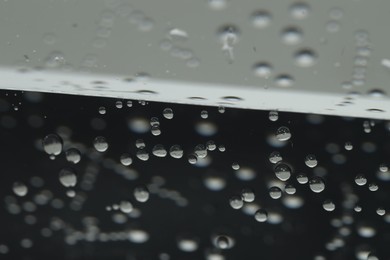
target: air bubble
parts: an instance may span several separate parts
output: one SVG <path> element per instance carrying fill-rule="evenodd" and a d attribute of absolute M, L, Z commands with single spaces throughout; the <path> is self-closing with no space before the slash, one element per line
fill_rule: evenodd
<path fill-rule="evenodd" d="M 255 214 L 254 216 L 256 221 L 261 222 L 266 222 L 268 218 L 268 215 L 267 211 L 263 209 L 259 209 Z"/>
<path fill-rule="evenodd" d="M 308 168 L 313 168 L 317 166 L 318 162 L 315 156 L 316 155 L 310 154 L 305 157 L 305 162 L 306 166 L 310 167 Z"/>
<path fill-rule="evenodd" d="M 292 135 L 291 134 L 290 129 L 288 127 L 282 126 L 283 127 L 279 127 L 276 132 L 275 137 L 280 141 L 286 141 L 290 139 Z"/>
<path fill-rule="evenodd" d="M 54 155 L 55 156 L 60 154 L 62 150 L 63 144 L 61 137 L 55 134 L 50 134 L 46 136 L 45 136 L 42 142 L 43 148 L 46 153 L 50 155 Z"/>
<path fill-rule="evenodd" d="M 72 163 L 75 164 L 79 163 L 81 159 L 81 154 L 79 150 L 75 148 L 69 148 L 65 153 L 67 161 Z"/>
<path fill-rule="evenodd" d="M 322 192 L 325 188 L 325 184 L 321 177 L 313 177 L 309 182 L 309 186 L 312 191 L 316 193 L 318 193 Z"/>
<path fill-rule="evenodd" d="M 93 142 L 94 148 L 99 152 L 105 152 L 108 148 L 108 144 L 105 138 L 106 137 L 99 136 L 95 138 Z"/>
<path fill-rule="evenodd" d="M 230 206 L 234 209 L 239 209 L 243 207 L 244 203 L 244 202 L 241 196 L 232 196 L 229 201 L 230 202 Z"/>
<path fill-rule="evenodd" d="M 147 201 L 148 201 L 149 197 L 149 192 L 146 186 L 142 185 L 143 186 L 139 186 L 134 189 L 134 193 L 133 193 L 135 198 L 138 202 L 142 202 L 143 203 Z"/>
<path fill-rule="evenodd" d="M 65 168 L 61 170 L 59 174 L 59 179 L 61 183 L 64 187 L 72 187 L 76 186 L 77 182 L 77 177 L 75 173 L 72 169 L 68 168 Z"/>
<path fill-rule="evenodd" d="M 176 159 L 179 159 L 183 157 L 183 152 L 182 148 L 178 145 L 175 145 L 171 146 L 171 147 L 169 151 L 170 156 Z"/>
<path fill-rule="evenodd" d="M 173 111 L 171 108 L 165 108 L 163 111 L 163 116 L 167 119 L 173 119 L 174 116 Z"/>
<path fill-rule="evenodd" d="M 24 184 L 20 182 L 16 182 L 14 183 L 12 188 L 14 193 L 18 196 L 22 197 L 27 195 L 28 191 L 28 187 Z"/>
<path fill-rule="evenodd" d="M 324 200 L 323 207 L 326 211 L 334 211 L 335 209 L 335 204 L 330 200 L 326 200 L 325 202 Z"/>
<path fill-rule="evenodd" d="M 277 199 L 281 198 L 282 194 L 282 192 L 280 188 L 275 186 L 273 188 L 272 186 L 269 190 L 269 194 L 272 199 Z"/>

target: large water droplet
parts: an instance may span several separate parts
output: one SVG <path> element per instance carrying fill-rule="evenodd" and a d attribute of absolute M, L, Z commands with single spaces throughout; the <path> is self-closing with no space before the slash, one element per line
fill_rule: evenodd
<path fill-rule="evenodd" d="M 59 136 L 55 134 L 50 134 L 46 136 L 45 136 L 42 142 L 43 148 L 46 153 L 50 155 L 55 155 L 55 156 L 60 154 L 62 150 L 63 144 L 62 138 Z"/>
<path fill-rule="evenodd" d="M 59 174 L 59 179 L 62 185 L 66 187 L 72 187 L 76 186 L 77 182 L 77 177 L 74 171 L 75 170 L 73 170 L 69 168 L 65 168 L 61 170 Z"/>

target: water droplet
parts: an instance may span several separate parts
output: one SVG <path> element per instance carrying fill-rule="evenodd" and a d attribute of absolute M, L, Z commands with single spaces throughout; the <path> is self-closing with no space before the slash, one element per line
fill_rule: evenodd
<path fill-rule="evenodd" d="M 106 108 L 102 106 L 101 107 L 100 106 L 98 110 L 99 114 L 103 115 L 106 114 Z"/>
<path fill-rule="evenodd" d="M 371 252 L 371 254 L 370 252 L 367 258 L 367 260 L 379 260 L 379 258 L 376 254 Z"/>
<path fill-rule="evenodd" d="M 278 111 L 270 111 L 269 114 L 269 120 L 273 122 L 277 121 L 279 117 L 279 115 Z"/>
<path fill-rule="evenodd" d="M 128 100 L 126 104 L 127 104 L 127 107 L 132 107 L 133 104 L 131 100 Z"/>
<path fill-rule="evenodd" d="M 163 111 L 163 116 L 167 119 L 173 119 L 174 115 L 173 110 L 170 108 L 165 108 Z"/>
<path fill-rule="evenodd" d="M 376 213 L 380 216 L 384 216 L 386 214 L 386 210 L 383 208 L 378 208 L 376 211 Z"/>
<path fill-rule="evenodd" d="M 288 27 L 283 30 L 281 35 L 282 37 L 283 42 L 288 45 L 294 45 L 299 43 L 302 41 L 303 35 L 302 31 L 298 28 L 294 27 Z"/>
<path fill-rule="evenodd" d="M 137 201 L 142 203 L 148 201 L 149 197 L 149 192 L 147 188 L 148 187 L 141 185 L 143 186 L 139 186 L 134 189 L 134 196 Z"/>
<path fill-rule="evenodd" d="M 67 161 L 73 163 L 73 164 L 77 164 L 81 159 L 81 154 L 79 150 L 75 148 L 69 148 L 65 153 Z"/>
<path fill-rule="evenodd" d="M 241 195 L 242 199 L 246 202 L 253 202 L 255 200 L 255 196 L 254 192 L 250 189 L 248 188 L 244 188 L 241 193 Z"/>
<path fill-rule="evenodd" d="M 272 152 L 269 156 L 269 161 L 274 164 L 275 164 L 281 161 L 282 159 L 282 157 L 280 153 L 276 151 Z"/>
<path fill-rule="evenodd" d="M 117 100 L 115 104 L 116 108 L 120 109 L 124 106 L 123 105 L 122 101 L 118 100 L 118 102 Z"/>
<path fill-rule="evenodd" d="M 347 151 L 351 151 L 353 148 L 353 144 L 350 142 L 346 142 L 345 145 L 346 146 L 344 146 Z"/>
<path fill-rule="evenodd" d="M 327 200 L 323 202 L 323 208 L 327 211 L 334 211 L 335 207 L 335 205 L 331 200 Z"/>
<path fill-rule="evenodd" d="M 230 241 L 228 237 L 221 235 L 219 236 L 217 236 L 216 240 L 216 244 L 218 248 L 223 250 L 226 249 L 230 248 L 231 247 L 230 245 Z"/>
<path fill-rule="evenodd" d="M 280 163 L 280 164 L 276 166 L 274 172 L 275 170 L 275 176 L 282 181 L 287 181 L 291 176 L 291 170 L 289 166 L 283 163 Z"/>
<path fill-rule="evenodd" d="M 170 156 L 176 159 L 179 159 L 183 157 L 183 152 L 182 148 L 178 145 L 174 145 L 172 146 L 171 147 L 169 152 L 170 154 Z"/>
<path fill-rule="evenodd" d="M 270 25 L 272 18 L 271 14 L 268 12 L 263 10 L 259 10 L 259 11 L 254 12 L 251 17 L 252 23 L 255 28 L 259 28 L 261 29 L 266 27 Z"/>
<path fill-rule="evenodd" d="M 220 152 L 225 152 L 226 150 L 225 146 L 224 145 L 220 145 L 219 144 L 218 149 Z"/>
<path fill-rule="evenodd" d="M 225 113 L 225 107 L 221 106 L 218 107 L 218 112 L 222 114 Z"/>
<path fill-rule="evenodd" d="M 208 111 L 204 110 L 202 110 L 201 113 L 201 118 L 206 119 L 208 118 Z"/>
<path fill-rule="evenodd" d="M 369 190 L 375 192 L 373 191 L 377 191 L 379 188 L 379 187 L 376 183 L 370 183 L 369 186 Z"/>
<path fill-rule="evenodd" d="M 205 146 L 206 145 L 201 144 L 197 145 L 194 149 L 194 152 L 197 157 L 202 159 L 206 157 L 207 155 L 207 150 Z"/>
<path fill-rule="evenodd" d="M 370 238 L 376 235 L 376 231 L 375 228 L 369 225 L 363 224 L 362 224 L 357 227 L 357 233 L 362 237 L 366 238 Z"/>
<path fill-rule="evenodd" d="M 154 125 L 151 127 L 151 131 L 152 135 L 157 136 L 158 136 L 162 133 L 161 132 L 159 125 Z"/>
<path fill-rule="evenodd" d="M 259 77 L 262 78 L 268 79 L 271 75 L 273 70 L 272 66 L 268 63 L 264 62 L 259 62 L 261 63 L 256 63 L 253 67 L 254 74 Z"/>
<path fill-rule="evenodd" d="M 153 155 L 155 155 L 157 157 L 165 157 L 167 154 L 167 152 L 163 145 L 159 144 L 158 144 L 154 146 L 152 150 Z"/>
<path fill-rule="evenodd" d="M 133 205 L 128 201 L 121 201 L 120 206 L 119 204 L 119 209 L 124 213 L 130 213 L 133 209 Z"/>
<path fill-rule="evenodd" d="M 187 158 L 189 163 L 192 164 L 196 164 L 198 160 L 197 156 L 194 154 L 189 154 Z"/>
<path fill-rule="evenodd" d="M 214 141 L 211 141 L 211 140 L 207 142 L 206 145 L 207 149 L 210 151 L 214 151 L 216 149 L 216 145 L 215 145 Z"/>
<path fill-rule="evenodd" d="M 283 127 L 279 127 L 276 132 L 275 137 L 280 141 L 286 141 L 290 139 L 292 135 L 291 134 L 290 129 L 288 127 L 282 126 Z"/>
<path fill-rule="evenodd" d="M 225 8 L 227 4 L 227 1 L 225 0 L 208 0 L 209 7 L 214 10 L 220 10 Z"/>
<path fill-rule="evenodd" d="M 239 170 L 240 169 L 240 165 L 237 163 L 233 163 L 232 165 L 232 169 L 235 170 Z"/>
<path fill-rule="evenodd" d="M 357 204 L 354 208 L 354 211 L 357 212 L 361 212 L 362 211 L 362 207 L 358 205 Z"/>
<path fill-rule="evenodd" d="M 105 152 L 108 148 L 108 144 L 105 138 L 106 137 L 99 136 L 95 138 L 93 142 L 94 148 L 99 152 Z"/>
<path fill-rule="evenodd" d="M 316 54 L 311 50 L 305 49 L 297 52 L 294 57 L 295 61 L 296 64 L 301 67 L 309 67 L 314 65 L 316 61 Z"/>
<path fill-rule="evenodd" d="M 66 195 L 70 198 L 74 198 L 76 196 L 76 192 L 73 190 L 68 190 L 67 192 L 66 190 Z"/>
<path fill-rule="evenodd" d="M 269 194 L 272 199 L 277 199 L 281 198 L 282 194 L 282 192 L 280 188 L 275 186 L 273 188 L 272 186 L 269 190 Z"/>
<path fill-rule="evenodd" d="M 145 149 L 141 149 L 139 150 L 138 150 L 136 154 L 137 158 L 143 161 L 147 161 L 149 158 L 149 154 Z"/>
<path fill-rule="evenodd" d="M 152 117 L 150 120 L 150 125 L 153 126 L 159 126 L 160 124 L 159 119 L 156 117 Z"/>
<path fill-rule="evenodd" d="M 360 186 L 364 186 L 367 182 L 367 180 L 365 176 L 361 174 L 360 174 L 356 176 L 355 179 L 355 183 Z"/>
<path fill-rule="evenodd" d="M 198 241 L 192 238 L 183 238 L 178 240 L 178 247 L 181 251 L 186 252 L 193 252 L 197 250 L 199 246 Z"/>
<path fill-rule="evenodd" d="M 290 195 L 292 195 L 296 193 L 296 189 L 293 185 L 289 184 L 288 183 L 285 187 L 285 192 Z"/>
<path fill-rule="evenodd" d="M 226 186 L 226 182 L 224 178 L 218 176 L 210 175 L 212 176 L 207 176 L 204 180 L 204 184 L 209 190 L 214 191 L 219 191 L 225 188 Z"/>
<path fill-rule="evenodd" d="M 138 229 L 133 229 L 128 232 L 128 238 L 131 242 L 139 244 L 147 242 L 149 239 L 149 235 L 146 231 Z"/>
<path fill-rule="evenodd" d="M 169 38 L 172 40 L 187 40 L 189 36 L 187 32 L 184 30 L 178 28 L 174 28 L 169 31 Z"/>
<path fill-rule="evenodd" d="M 54 155 L 55 156 L 60 154 L 62 150 L 63 144 L 61 137 L 55 134 L 50 134 L 46 136 L 45 136 L 42 142 L 43 148 L 46 153 L 50 155 Z"/>
<path fill-rule="evenodd" d="M 299 20 L 305 19 L 309 15 L 310 9 L 309 5 L 305 3 L 301 2 L 297 2 L 299 3 L 294 3 L 290 8 L 290 13 L 293 18 Z"/>
<path fill-rule="evenodd" d="M 322 192 L 325 188 L 325 184 L 321 177 L 313 177 L 309 182 L 309 186 L 312 191 L 316 193 L 318 193 Z"/>
<path fill-rule="evenodd" d="M 49 54 L 47 58 L 46 58 L 44 62 L 46 67 L 51 68 L 57 68 L 65 64 L 66 62 L 65 58 L 63 53 L 58 51 L 53 51 L 53 52 Z"/>
<path fill-rule="evenodd" d="M 18 196 L 22 197 L 27 195 L 28 191 L 28 187 L 24 184 L 20 182 L 16 182 L 14 183 L 12 188 L 14 193 Z"/>
<path fill-rule="evenodd" d="M 255 214 L 254 216 L 256 221 L 260 222 L 264 222 L 267 221 L 268 217 L 268 215 L 267 211 L 263 209 L 259 209 Z"/>
<path fill-rule="evenodd" d="M 61 183 L 64 187 L 72 187 L 76 186 L 77 182 L 77 177 L 74 171 L 75 170 L 73 170 L 69 168 L 65 168 L 61 170 L 59 174 L 59 179 Z"/>
<path fill-rule="evenodd" d="M 299 184 L 304 184 L 308 183 L 308 177 L 304 174 L 298 174 L 296 178 Z"/>
<path fill-rule="evenodd" d="M 310 167 L 308 168 L 313 168 L 317 166 L 318 162 L 315 156 L 316 155 L 310 154 L 305 157 L 305 162 L 306 166 Z"/>
<path fill-rule="evenodd" d="M 131 165 L 133 160 L 132 159 L 130 155 L 126 153 L 124 154 L 122 154 L 120 158 L 120 161 L 122 165 L 127 166 Z"/>
<path fill-rule="evenodd" d="M 278 75 L 275 79 L 275 83 L 277 86 L 285 88 L 290 87 L 294 84 L 294 78 L 293 80 L 292 76 L 285 74 L 280 74 L 282 75 Z"/>
<path fill-rule="evenodd" d="M 141 149 L 145 148 L 146 146 L 146 145 L 143 139 L 137 139 L 135 143 L 136 148 Z"/>
<path fill-rule="evenodd" d="M 230 199 L 230 206 L 234 209 L 238 209 L 242 208 L 242 207 L 244 204 L 244 202 L 241 196 L 232 196 Z"/>

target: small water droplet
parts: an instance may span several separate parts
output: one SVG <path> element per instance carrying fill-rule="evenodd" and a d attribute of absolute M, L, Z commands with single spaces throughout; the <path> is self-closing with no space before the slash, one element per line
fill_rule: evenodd
<path fill-rule="evenodd" d="M 250 189 L 248 188 L 244 188 L 241 193 L 241 195 L 242 199 L 246 202 L 253 202 L 255 200 L 255 196 L 254 192 Z"/>
<path fill-rule="evenodd" d="M 175 145 L 171 146 L 169 153 L 170 153 L 170 156 L 176 159 L 179 159 L 183 157 L 183 149 L 178 145 Z"/>
<path fill-rule="evenodd" d="M 384 216 L 386 214 L 386 210 L 385 209 L 380 207 L 380 208 L 377 209 L 376 212 L 379 216 Z"/>
<path fill-rule="evenodd" d="M 309 67 L 314 65 L 316 61 L 316 55 L 313 51 L 308 49 L 304 49 L 297 52 L 294 56 L 295 62 L 298 66 L 303 67 Z"/>
<path fill-rule="evenodd" d="M 305 157 L 305 162 L 306 166 L 310 167 L 308 168 L 313 168 L 317 166 L 318 162 L 315 156 L 316 155 L 310 154 Z"/>
<path fill-rule="evenodd" d="M 304 174 L 298 174 L 296 178 L 299 184 L 304 184 L 308 183 L 308 177 Z"/>
<path fill-rule="evenodd" d="M 369 186 L 369 190 L 375 192 L 373 191 L 377 191 L 379 188 L 379 187 L 376 183 L 370 183 Z"/>
<path fill-rule="evenodd" d="M 259 62 L 261 63 L 256 63 L 253 67 L 254 74 L 259 77 L 262 78 L 268 79 L 271 75 L 273 70 L 272 66 L 268 63 L 264 62 Z"/>
<path fill-rule="evenodd" d="M 269 161 L 274 164 L 275 164 L 281 161 L 282 159 L 282 157 L 280 153 L 276 151 L 272 152 L 269 156 Z"/>
<path fill-rule="evenodd" d="M 283 127 L 279 127 L 276 132 L 275 137 L 280 141 L 286 141 L 290 139 L 292 135 L 291 134 L 290 129 L 288 127 L 282 126 Z"/>
<path fill-rule="evenodd" d="M 327 211 L 334 211 L 335 207 L 335 205 L 331 200 L 327 200 L 323 202 L 323 208 Z"/>
<path fill-rule="evenodd" d="M 286 28 L 282 31 L 281 36 L 284 43 L 288 45 L 293 45 L 297 44 L 301 42 L 303 37 L 303 33 L 302 33 L 301 29 L 294 27 L 290 27 Z"/>
<path fill-rule="evenodd" d="M 313 177 L 309 182 L 309 186 L 312 191 L 316 193 L 318 193 L 322 192 L 325 188 L 325 184 L 321 177 Z"/>
<path fill-rule="evenodd" d="M 263 209 L 259 209 L 255 214 L 254 216 L 256 221 L 261 222 L 266 222 L 268 218 L 268 215 L 267 211 Z"/>
<path fill-rule="evenodd" d="M 59 179 L 61 183 L 64 187 L 72 187 L 76 186 L 77 182 L 77 177 L 74 171 L 75 170 L 73 170 L 69 168 L 65 168 L 61 170 L 59 174 Z"/>
<path fill-rule="evenodd" d="M 106 137 L 99 136 L 95 138 L 93 142 L 94 148 L 99 152 L 105 152 L 108 148 L 108 143 L 105 138 Z"/>
<path fill-rule="evenodd" d="M 146 186 L 142 186 L 144 185 L 140 186 L 139 186 L 134 189 L 134 193 L 133 193 L 135 198 L 138 202 L 142 202 L 143 203 L 147 201 L 148 201 L 149 197 L 149 191 Z"/>
<path fill-rule="evenodd" d="M 269 114 L 269 120 L 273 122 L 277 121 L 279 117 L 279 115 L 278 111 L 270 111 Z"/>
<path fill-rule="evenodd" d="M 360 186 L 362 186 L 366 185 L 367 181 L 366 177 L 364 175 L 360 174 L 356 176 L 355 179 L 355 183 Z"/>
<path fill-rule="evenodd" d="M 120 109 L 124 106 L 123 105 L 122 101 L 118 100 L 118 102 L 117 100 L 115 104 L 116 108 Z"/>
<path fill-rule="evenodd" d="M 198 160 L 197 156 L 194 154 L 189 154 L 187 158 L 189 163 L 192 164 L 196 164 Z"/>
<path fill-rule="evenodd" d="M 124 213 L 130 213 L 133 209 L 133 205 L 128 201 L 121 201 L 120 206 L 119 204 L 119 209 Z"/>
<path fill-rule="evenodd" d="M 139 150 L 138 150 L 136 154 L 137 158 L 143 161 L 147 161 L 149 158 L 149 154 L 145 149 L 141 149 Z"/>
<path fill-rule="evenodd" d="M 163 145 L 159 144 L 158 144 L 154 146 L 152 150 L 153 155 L 157 157 L 165 157 L 167 154 L 167 152 Z"/>
<path fill-rule="evenodd" d="M 222 114 L 223 113 L 225 113 L 225 107 L 221 106 L 218 107 L 218 112 Z"/>
<path fill-rule="evenodd" d="M 229 203 L 230 201 L 230 206 L 234 209 L 238 209 L 242 208 L 242 207 L 244 204 L 244 202 L 241 196 L 236 196 L 236 195 L 231 197 Z"/>
<path fill-rule="evenodd" d="M 230 245 L 230 241 L 228 237 L 221 235 L 216 238 L 216 244 L 218 248 L 223 250 L 226 249 L 230 248 L 231 247 Z"/>
<path fill-rule="evenodd" d="M 277 86 L 285 88 L 290 87 L 294 84 L 294 78 L 293 80 L 292 76 L 285 74 L 280 74 L 282 75 L 278 75 L 275 79 L 275 83 Z"/>
<path fill-rule="evenodd" d="M 165 108 L 163 111 L 163 116 L 167 119 L 173 119 L 174 115 L 173 110 L 170 108 Z"/>
<path fill-rule="evenodd" d="M 235 170 L 239 170 L 240 169 L 240 165 L 237 163 L 233 163 L 232 165 L 232 169 Z"/>
<path fill-rule="evenodd" d="M 353 148 L 353 144 L 350 142 L 346 142 L 345 145 L 346 146 L 344 146 L 347 151 L 351 151 Z"/>
<path fill-rule="evenodd" d="M 293 185 L 289 184 L 288 183 L 285 187 L 285 192 L 290 195 L 292 195 L 296 193 L 296 189 Z"/>
<path fill-rule="evenodd" d="M 62 150 L 63 144 L 62 138 L 59 136 L 55 134 L 50 134 L 46 136 L 45 136 L 42 142 L 43 148 L 46 153 L 50 155 L 54 155 L 55 156 L 60 154 Z"/>
<path fill-rule="evenodd" d="M 12 188 L 14 193 L 18 196 L 22 197 L 27 195 L 28 191 L 28 187 L 24 184 L 20 182 L 16 182 L 14 183 Z"/>
<path fill-rule="evenodd" d="M 275 186 L 273 188 L 272 186 L 269 190 L 269 194 L 272 199 L 277 199 L 281 198 L 282 194 L 282 192 L 280 188 Z"/>
<path fill-rule="evenodd" d="M 309 15 L 310 9 L 309 5 L 305 3 L 301 2 L 297 2 L 299 3 L 294 3 L 290 8 L 290 13 L 293 18 L 299 20 L 305 19 Z"/>
<path fill-rule="evenodd" d="M 251 17 L 252 25 L 256 28 L 257 28 L 261 29 L 269 26 L 272 20 L 272 18 L 271 14 L 267 11 L 263 10 L 259 10 L 259 11 L 254 12 Z"/>
<path fill-rule="evenodd" d="M 202 159 L 206 157 L 207 155 L 207 150 L 205 145 L 201 144 L 197 145 L 194 149 L 194 152 L 197 157 Z"/>
<path fill-rule="evenodd" d="M 120 157 L 120 161 L 122 165 L 127 166 L 131 165 L 133 161 L 130 155 L 126 153 L 124 155 L 123 153 Z"/>
<path fill-rule="evenodd" d="M 206 119 L 208 118 L 208 111 L 204 110 L 202 110 L 201 113 L 201 118 Z"/>

